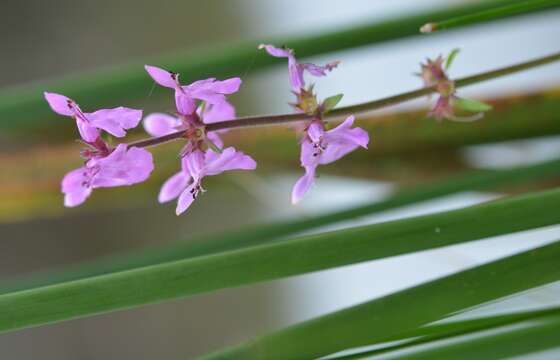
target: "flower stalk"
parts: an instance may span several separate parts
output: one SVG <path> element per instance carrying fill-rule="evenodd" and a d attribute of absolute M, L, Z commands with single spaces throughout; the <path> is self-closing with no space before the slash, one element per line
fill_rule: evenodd
<path fill-rule="evenodd" d="M 340 108 L 334 109 L 324 116 L 325 120 L 331 119 L 358 113 L 363 113 L 372 111 L 391 106 L 428 95 L 436 91 L 435 87 L 426 87 L 419 89 L 372 101 Z M 287 114 L 241 117 L 234 120 L 236 121 L 221 121 L 206 125 L 206 132 L 221 130 L 273 125 L 277 125 L 308 120 L 312 120 L 313 116 L 302 113 L 296 113 L 292 114 Z M 488 71 L 455 80 L 455 86 L 459 88 L 494 79 L 540 66 L 552 63 L 560 60 L 560 52 L 543 57 L 490 71 Z M 148 147 L 176 140 L 184 137 L 184 130 L 162 136 L 146 139 L 130 143 L 129 146 L 142 147 Z"/>

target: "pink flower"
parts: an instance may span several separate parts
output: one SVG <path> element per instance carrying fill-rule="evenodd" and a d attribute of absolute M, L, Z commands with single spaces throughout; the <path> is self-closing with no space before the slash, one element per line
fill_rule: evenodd
<path fill-rule="evenodd" d="M 292 193 L 292 203 L 294 204 L 300 201 L 314 181 L 316 167 L 319 165 L 332 163 L 361 146 L 366 149 L 369 142 L 369 137 L 366 131 L 360 128 L 351 128 L 354 121 L 354 116 L 349 116 L 346 120 L 337 127 L 331 130 L 325 131 L 323 123 L 317 120 L 313 121 L 309 126 L 301 143 L 301 164 L 305 169 L 305 175 L 298 180 L 294 186 Z"/>
<path fill-rule="evenodd" d="M 85 165 L 66 174 L 62 181 L 61 188 L 65 196 L 64 203 L 66 207 L 73 207 L 81 204 L 87 199 L 95 188 L 123 186 L 135 184 L 146 180 L 154 168 L 152 155 L 144 149 L 133 147 L 129 148 L 124 144 L 119 144 L 111 153 L 106 156 L 95 156 L 86 161 Z"/>
<path fill-rule="evenodd" d="M 162 187 L 158 199 L 160 203 L 168 202 L 178 197 L 176 213 L 178 215 L 186 211 L 199 194 L 205 191 L 202 187 L 202 179 L 206 176 L 216 175 L 228 170 L 254 170 L 256 167 L 256 163 L 250 156 L 246 155 L 242 152 L 237 151 L 232 147 L 228 147 L 220 153 L 215 152 L 210 149 L 203 151 L 199 149 L 195 149 L 191 152 L 186 154 L 182 159 L 182 170 L 167 180 Z"/>
<path fill-rule="evenodd" d="M 164 87 L 175 89 L 175 100 L 178 113 L 182 115 L 190 115 L 194 113 L 196 109 L 196 100 L 204 101 L 212 106 L 217 106 L 228 107 L 224 103 L 230 104 L 225 99 L 225 95 L 237 92 L 241 84 L 241 79 L 237 77 L 232 78 L 221 81 L 212 78 L 196 81 L 189 85 L 182 86 L 179 81 L 179 74 L 175 73 L 153 66 L 145 65 L 145 69 L 155 82 Z"/>
<path fill-rule="evenodd" d="M 126 135 L 126 130 L 137 126 L 142 117 L 142 111 L 124 107 L 119 107 L 111 109 L 102 109 L 92 113 L 84 113 L 75 101 L 59 94 L 45 92 L 44 95 L 52 110 L 61 115 L 72 117 L 76 120 L 77 125 L 80 135 L 84 141 L 91 144 L 96 142 L 99 137 L 99 129 L 104 130 L 114 136 L 118 137 L 122 137 Z"/>
<path fill-rule="evenodd" d="M 268 44 L 261 44 L 258 49 L 265 49 L 271 56 L 288 59 L 288 67 L 291 85 L 294 92 L 299 94 L 301 90 L 305 87 L 304 76 L 304 70 L 317 77 L 326 76 L 326 73 L 336 68 L 339 63 L 339 61 L 332 62 L 322 66 L 309 63 L 297 63 L 293 50 L 285 47 L 278 48 Z"/>

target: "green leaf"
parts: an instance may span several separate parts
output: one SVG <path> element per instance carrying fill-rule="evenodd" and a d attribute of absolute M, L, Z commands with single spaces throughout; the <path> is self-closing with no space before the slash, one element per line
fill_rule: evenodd
<path fill-rule="evenodd" d="M 451 29 L 456 27 L 470 25 L 507 18 L 512 16 L 528 14 L 537 11 L 545 10 L 560 6 L 560 0 L 527 0 L 525 1 L 511 1 L 499 7 L 483 10 L 479 12 L 475 12 L 454 18 L 438 22 L 428 23 L 421 27 L 421 31 L 425 33 L 429 33 L 446 29 Z"/>
<path fill-rule="evenodd" d="M 415 346 L 423 344 L 429 344 L 444 339 L 449 339 L 464 335 L 475 334 L 482 331 L 490 330 L 505 326 L 518 324 L 527 321 L 531 321 L 552 316 L 560 316 L 560 306 L 537 310 L 521 311 L 512 313 L 489 316 L 478 318 L 433 324 L 402 332 L 383 340 L 383 344 L 389 342 L 386 346 L 376 343 L 369 344 L 369 346 L 376 345 L 376 348 L 372 350 L 346 350 L 351 354 L 331 357 L 338 360 L 361 359 L 366 357 L 389 354 L 397 350 L 408 350 Z M 393 342 L 397 340 L 401 340 L 397 345 Z"/>
<path fill-rule="evenodd" d="M 436 341 L 427 343 L 429 347 L 413 347 L 405 354 L 394 354 L 390 352 L 385 354 L 381 357 L 372 357 L 371 359 L 382 359 L 388 356 L 392 359 L 420 360 L 443 359 L 465 360 L 476 359 L 505 359 L 559 347 L 560 315 L 554 315 L 530 321 L 520 322 L 515 326 L 499 328 L 492 331 L 486 331 L 463 336 L 454 337 L 446 341 Z"/>
<path fill-rule="evenodd" d="M 460 51 L 460 49 L 458 48 L 454 48 L 450 53 L 447 58 L 444 66 L 445 70 L 448 70 L 452 64 L 454 60 Z"/>
<path fill-rule="evenodd" d="M 560 241 L 549 245 L 534 249 L 426 283 L 355 306 L 304 322 L 258 338 L 222 352 L 209 355 L 205 359 L 242 359 L 265 358 L 270 359 L 315 358 L 351 348 L 386 341 L 397 334 L 414 329 L 442 318 L 457 311 L 552 282 L 560 280 L 560 268 L 557 263 L 560 253 Z M 430 357 L 432 358 L 453 359 L 455 357 Z"/>
<path fill-rule="evenodd" d="M 323 101 L 323 113 L 327 113 L 336 107 L 343 97 L 343 94 L 336 94 L 338 95 L 334 95 L 327 98 Z"/>
<path fill-rule="evenodd" d="M 279 222 L 262 226 L 254 226 L 222 234 L 195 239 L 161 248 L 151 248 L 125 255 L 115 255 L 65 270 L 61 272 L 33 274 L 29 277 L 18 279 L 0 289 L 0 293 L 20 290 L 93 276 L 145 266 L 150 266 L 169 261 L 182 260 L 193 257 L 269 243 L 293 234 L 326 225 L 330 225 L 360 217 L 463 191 L 493 188 L 501 185 L 525 183 L 529 181 L 547 178 L 560 174 L 560 159 L 542 163 L 509 169 L 495 170 L 476 170 L 453 176 L 430 184 L 402 190 L 385 200 L 312 218 Z"/>
<path fill-rule="evenodd" d="M 556 211 L 560 198 L 560 189 L 506 199 L 463 209 L 316 235 L 306 236 L 255 246 L 141 267 L 5 293 L 0 295 L 0 307 L 11 311 L 0 312 L 0 331 L 5 331 L 95 314 L 231 287 L 306 273 L 314 271 L 470 241 L 483 238 L 560 223 L 560 212 Z"/>
<path fill-rule="evenodd" d="M 160 56 L 137 60 L 128 64 L 114 66 L 90 72 L 70 75 L 51 81 L 42 81 L 5 89 L 0 92 L 0 131 L 15 130 L 23 131 L 42 125 L 49 125 L 56 116 L 48 107 L 42 95 L 43 91 L 52 91 L 67 95 L 79 102 L 83 109 L 92 109 L 115 106 L 137 99 L 144 99 L 154 83 L 143 70 L 143 64 L 153 64 L 181 73 L 181 79 L 187 82 L 210 76 L 221 78 L 238 76 L 246 71 L 248 64 L 252 64 L 252 69 L 259 69 L 282 62 L 270 56 L 258 55 L 257 44 L 262 43 L 286 44 L 296 50 L 299 57 L 306 57 L 361 46 L 385 42 L 406 37 L 419 35 L 417 29 L 429 19 L 452 18 L 509 4 L 508 0 L 490 0 L 479 3 L 467 4 L 434 11 L 381 21 L 370 22 L 345 29 L 316 35 L 307 35 L 290 38 L 260 39 L 226 44 L 212 48 L 198 49 Z M 165 93 L 156 88 L 156 93 Z"/>
<path fill-rule="evenodd" d="M 125 255 L 116 255 L 108 257 L 59 272 L 43 272 L 16 280 L 0 289 L 0 293 L 16 291 L 94 276 L 172 261 L 188 259 L 193 257 L 269 243 L 293 234 L 326 225 L 331 225 L 348 220 L 451 194 L 462 191 L 493 188 L 505 184 L 519 184 L 560 174 L 560 159 L 537 164 L 509 169 L 495 170 L 476 170 L 453 176 L 430 184 L 402 190 L 383 201 L 373 203 L 316 217 L 297 220 L 284 221 L 262 226 L 253 226 L 243 229 L 187 241 L 161 248 L 151 248 Z"/>
<path fill-rule="evenodd" d="M 484 112 L 492 110 L 492 106 L 483 102 L 477 100 L 461 98 L 454 98 L 453 103 L 456 107 L 462 110 L 472 112 Z"/>

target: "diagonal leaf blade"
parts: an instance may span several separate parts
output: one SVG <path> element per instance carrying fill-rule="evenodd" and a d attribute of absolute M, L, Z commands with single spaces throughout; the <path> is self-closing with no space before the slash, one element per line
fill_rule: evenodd
<path fill-rule="evenodd" d="M 11 311 L 0 312 L 0 331 L 4 331 L 48 323 L 156 302 L 168 299 L 290 276 L 376 259 L 465 242 L 482 238 L 560 223 L 560 213 L 555 211 L 560 200 L 560 189 L 521 196 L 458 210 L 383 223 L 294 239 L 169 262 L 69 281 L 18 291 L 0 294 L 0 307 Z"/>
<path fill-rule="evenodd" d="M 208 355 L 205 359 L 242 359 L 265 358 L 270 359 L 315 358 L 350 348 L 371 344 L 377 341 L 381 342 L 400 333 L 440 319 L 456 311 L 552 282 L 560 280 L 560 268 L 557 264 L 560 253 L 560 241 L 502 259 L 417 286 L 377 299 L 292 326 L 219 353 Z"/>

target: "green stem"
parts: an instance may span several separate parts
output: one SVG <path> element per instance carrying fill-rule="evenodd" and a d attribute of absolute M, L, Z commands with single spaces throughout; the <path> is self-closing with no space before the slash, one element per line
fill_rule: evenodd
<path fill-rule="evenodd" d="M 297 114 L 288 114 L 261 116 L 255 116 L 236 119 L 235 121 L 223 121 L 210 124 L 206 126 L 206 131 L 214 131 L 238 128 L 271 125 L 275 125 L 299 121 L 310 120 L 312 117 L 306 114 Z M 336 117 L 375 110 L 397 104 L 427 95 L 435 91 L 435 88 L 422 88 L 416 90 L 385 98 L 351 106 L 336 109 L 327 114 L 327 118 L 332 117 Z M 551 63 L 560 60 L 560 53 L 556 53 L 551 55 L 510 66 L 474 75 L 456 80 L 455 84 L 457 88 L 462 87 L 508 75 L 535 67 Z M 129 146 L 146 147 L 155 145 L 184 137 L 184 130 L 160 137 L 152 138 L 135 142 L 129 144 Z"/>
<path fill-rule="evenodd" d="M 471 14 L 455 17 L 451 19 L 439 22 L 431 22 L 424 25 L 419 29 L 423 33 L 430 33 L 442 30 L 451 29 L 456 27 L 469 25 L 496 20 L 537 11 L 545 10 L 551 8 L 560 7 L 560 0 L 529 0 L 527 1 L 519 2 L 501 7 L 486 10 Z"/>

